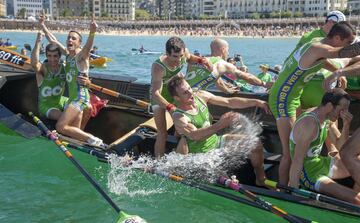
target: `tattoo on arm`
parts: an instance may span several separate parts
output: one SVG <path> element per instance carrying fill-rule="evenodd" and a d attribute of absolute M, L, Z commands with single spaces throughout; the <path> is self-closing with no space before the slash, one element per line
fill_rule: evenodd
<path fill-rule="evenodd" d="M 354 56 L 360 55 L 360 42 L 353 44 L 349 46 L 345 47 L 340 50 L 338 54 L 339 56 L 339 58 L 347 58 L 356 57 Z"/>

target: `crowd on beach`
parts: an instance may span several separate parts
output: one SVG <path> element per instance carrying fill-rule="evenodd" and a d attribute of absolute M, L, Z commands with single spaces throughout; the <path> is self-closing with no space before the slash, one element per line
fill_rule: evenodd
<path fill-rule="evenodd" d="M 189 52 L 179 35 L 190 34 L 194 31 L 196 35 L 220 35 L 208 29 L 196 31 L 181 29 L 167 30 L 167 35 L 174 35 L 165 42 L 166 53 L 155 60 L 151 68 L 151 105 L 157 129 L 157 134 L 154 149 L 155 157 L 159 159 L 164 156 L 167 136 L 166 113 L 170 113 L 179 140 L 175 152 L 185 155 L 192 153 L 206 153 L 218 148 L 241 152 L 241 148 L 228 148 L 226 143 L 230 141 L 240 141 L 251 136 L 234 133 L 221 135 L 217 133 L 230 127 L 240 119 L 236 112 L 228 112 L 222 115 L 216 123 L 212 123 L 208 104 L 235 109 L 257 107 L 274 116 L 282 146 L 282 156 L 279 169 L 280 183 L 296 188 L 300 187 L 325 193 L 360 206 L 359 142 L 360 128 L 350 136 L 349 129 L 353 116 L 349 113 L 350 97 L 346 91 L 348 75 L 359 75 L 360 51 L 360 42 L 356 42 L 356 30 L 346 20 L 344 15 L 337 10 L 328 14 L 324 25 L 317 29 L 281 28 L 249 28 L 242 31 L 242 35 L 257 36 L 285 36 L 294 34 L 294 29 L 299 36 L 308 30 L 313 29 L 302 37 L 280 69 L 274 69 L 278 74 L 276 80 L 267 73 L 270 69 L 267 65 L 261 66 L 262 72 L 257 75 L 251 75 L 243 64 L 239 67 L 236 62 L 241 62 L 241 58 L 229 58 L 229 45 L 225 39 L 214 38 L 210 45 L 211 56 L 205 57 Z M 82 47 L 82 35 L 77 31 L 72 30 L 68 34 L 65 46 L 60 43 L 47 27 L 43 16 L 39 23 L 41 30 L 38 34 L 32 53 L 32 66 L 36 72 L 39 90 L 39 110 L 42 115 L 50 119 L 57 120 L 56 130 L 60 133 L 101 148 L 107 147 L 102 140 L 83 130 L 93 107 L 90 101 L 89 56 L 98 27 L 94 19 L 91 21 L 89 37 Z M 233 94 L 240 90 L 246 91 L 246 85 L 262 87 L 269 93 L 269 101 L 238 97 L 220 97 L 205 90 L 212 84 L 227 94 Z M 260 138 L 254 138 L 253 147 L 248 156 L 256 177 L 256 184 L 263 187 L 266 177 L 263 164 L 263 146 Z M 39 62 L 39 50 L 44 35 L 50 43 L 45 50 L 47 61 Z M 143 30 L 131 31 L 125 34 L 134 35 L 146 32 L 161 33 L 161 30 Z M 47 88 L 60 88 L 59 94 L 43 94 Z M 224 29 L 223 34 L 238 34 L 238 31 Z M 324 143 L 327 147 L 326 156 L 320 155 Z M 62 54 L 66 55 L 65 65 L 59 61 Z M 68 88 L 68 99 L 61 95 Z M 336 124 L 339 118 L 342 122 L 341 128 Z M 187 69 L 185 74 L 180 73 L 185 65 Z"/>
<path fill-rule="evenodd" d="M 245 37 L 263 38 L 280 37 L 299 37 L 308 32 L 317 28 L 315 25 L 310 25 L 309 23 L 295 24 L 290 23 L 285 26 L 283 25 L 271 25 L 273 24 L 263 25 L 254 24 L 232 25 L 228 24 L 217 28 L 212 24 L 208 24 L 205 22 L 200 25 L 198 24 L 193 26 L 177 24 L 175 23 L 170 26 L 166 26 L 159 22 L 160 23 L 153 22 L 152 25 L 144 25 L 124 26 L 120 23 L 102 22 L 97 33 L 112 35 L 126 35 L 130 36 L 135 35 L 146 35 L 171 36 L 175 35 L 184 36 L 222 36 Z M 81 33 L 87 33 L 87 24 L 82 20 L 58 20 L 56 21 L 49 21 L 49 29 L 53 31 L 66 33 L 70 27 L 75 27 Z M 26 28 L 22 27 L 20 28 L 12 27 L 12 29 L 26 31 Z M 360 26 L 356 26 L 357 33 L 360 33 Z M 29 30 L 36 30 L 36 25 L 35 25 Z M 9 27 L 1 27 L 1 29 L 9 29 Z"/>

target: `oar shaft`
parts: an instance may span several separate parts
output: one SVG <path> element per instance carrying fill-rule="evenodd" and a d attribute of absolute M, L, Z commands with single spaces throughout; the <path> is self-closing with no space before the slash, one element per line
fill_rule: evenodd
<path fill-rule="evenodd" d="M 84 176 L 95 188 L 108 202 L 116 211 L 119 214 L 121 210 L 115 203 L 105 192 L 100 186 L 91 176 L 80 164 L 72 155 L 70 151 L 64 146 L 55 134 L 48 129 L 42 121 L 31 113 L 29 113 L 29 114 L 37 125 L 49 139 L 51 139 L 58 147 L 71 161 L 78 169 Z"/>
<path fill-rule="evenodd" d="M 269 180 L 265 180 L 265 184 L 274 188 L 276 188 L 283 189 L 302 196 L 316 200 L 336 205 L 342 207 L 359 212 L 360 212 L 360 207 L 344 201 L 334 198 L 321 194 L 302 189 L 299 189 L 283 185 L 276 182 Z"/>
<path fill-rule="evenodd" d="M 242 188 L 240 184 L 235 183 L 231 180 L 225 177 L 220 177 L 218 181 L 220 184 L 239 192 L 243 194 L 258 204 L 268 209 L 275 214 L 285 219 L 290 222 L 300 223 L 307 222 L 312 222 L 308 220 L 303 220 L 291 215 L 285 211 L 262 199 L 249 191 Z"/>
<path fill-rule="evenodd" d="M 192 183 L 192 182 L 185 181 L 183 177 L 171 174 L 161 173 L 156 173 L 156 174 L 161 176 L 186 185 L 189 186 L 208 192 L 227 198 L 233 200 L 249 205 L 253 206 L 254 207 L 261 208 L 264 210 L 272 212 L 282 217 L 290 222 L 294 223 L 298 223 L 311 222 L 311 221 L 296 216 L 290 215 L 278 208 L 274 210 L 266 205 L 262 204 L 259 200 L 259 198 L 255 198 L 255 200 L 253 198 L 257 196 L 255 195 L 250 192 L 249 191 L 250 197 L 248 197 L 254 201 L 247 200 L 245 199 L 240 199 L 239 197 L 235 198 L 230 195 L 220 191 L 216 190 L 205 185 Z M 244 193 L 247 197 L 246 193 Z M 256 199 L 258 202 L 255 201 Z M 245 189 L 240 189 L 243 190 Z"/>
<path fill-rule="evenodd" d="M 142 107 L 147 108 L 149 105 L 149 103 L 135 98 L 129 96 L 124 94 L 122 94 L 118 92 L 105 88 L 95 84 L 91 83 L 90 86 L 90 88 L 108 95 L 119 98 L 125 99 L 134 103 Z"/>

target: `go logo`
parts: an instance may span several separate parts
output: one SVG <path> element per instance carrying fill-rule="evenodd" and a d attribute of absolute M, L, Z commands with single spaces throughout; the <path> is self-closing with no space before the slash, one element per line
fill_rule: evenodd
<path fill-rule="evenodd" d="M 70 70 L 67 74 L 66 72 L 66 80 L 68 83 L 72 82 L 74 74 L 75 74 L 75 71 L 74 70 Z"/>
<path fill-rule="evenodd" d="M 318 73 L 315 72 L 313 73 L 312 73 L 306 76 L 303 80 L 304 83 L 306 83 L 310 81 L 312 78 L 313 80 L 313 77 Z"/>
<path fill-rule="evenodd" d="M 41 95 L 44 97 L 58 96 L 62 94 L 62 87 L 60 86 L 55 86 L 54 88 L 48 87 L 44 87 L 41 91 Z"/>
<path fill-rule="evenodd" d="M 187 73 L 185 77 L 186 80 L 190 80 L 196 77 L 196 72 L 194 71 L 190 71 L 192 72 Z"/>

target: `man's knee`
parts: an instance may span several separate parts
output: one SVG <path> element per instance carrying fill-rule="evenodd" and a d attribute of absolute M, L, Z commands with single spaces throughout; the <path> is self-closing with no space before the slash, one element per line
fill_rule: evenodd
<path fill-rule="evenodd" d="M 61 122 L 57 122 L 55 126 L 56 130 L 60 133 L 64 132 L 65 130 L 66 132 L 65 124 Z"/>

